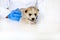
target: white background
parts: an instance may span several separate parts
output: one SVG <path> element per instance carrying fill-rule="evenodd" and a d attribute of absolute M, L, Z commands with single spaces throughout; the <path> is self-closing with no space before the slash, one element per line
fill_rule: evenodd
<path fill-rule="evenodd" d="M 40 12 L 39 12 L 40 14 L 39 15 L 38 23 L 36 25 L 23 24 L 19 22 L 15 22 L 16 21 L 6 20 L 6 19 L 4 19 L 3 17 L 2 18 L 0 17 L 1 18 L 1 21 L 0 21 L 0 32 L 3 32 L 3 33 L 0 33 L 0 40 L 60 40 L 60 0 L 38 0 L 38 8 L 39 8 Z M 17 2 L 16 1 L 13 3 L 13 5 L 11 4 L 11 8 L 10 9 L 13 9 L 16 8 L 18 6 L 19 8 L 20 6 L 18 5 L 17 6 L 15 4 L 19 4 L 18 1 Z M 6 11 L 5 9 L 2 10 L 2 9 L 0 9 L 4 15 L 5 11 Z M 2 1 L 0 5 L 5 8 L 6 8 L 7 6 L 4 6 L 5 4 L 3 6 L 1 5 L 4 1 Z M 5 10 L 4 12 L 3 10 Z M 5 12 L 8 13 L 8 12 Z M 28 2 L 27 3 L 28 3 Z M 7 4 L 7 3 L 6 3 Z M 21 4 L 20 4 L 21 5 Z M 8 5 L 9 6 L 9 5 Z M 14 5 L 14 6 L 13 5 Z M 0 13 L 1 14 L 1 13 Z M 6 14 L 7 15 L 7 14 Z M 2 16 L 2 15 L 1 16 Z"/>

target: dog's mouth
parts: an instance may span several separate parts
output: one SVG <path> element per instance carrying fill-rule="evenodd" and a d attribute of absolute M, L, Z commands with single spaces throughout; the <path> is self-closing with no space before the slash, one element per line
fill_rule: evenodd
<path fill-rule="evenodd" d="M 36 23 L 36 20 L 32 20 L 28 18 L 29 21 L 31 21 L 29 22 L 33 24 Z"/>
<path fill-rule="evenodd" d="M 29 21 L 33 22 L 35 21 L 28 18 Z"/>
<path fill-rule="evenodd" d="M 31 19 L 27 17 L 23 17 L 23 19 L 29 20 L 27 21 L 32 24 L 36 24 L 37 22 L 38 17 L 37 19 L 38 15 L 36 18 L 31 18 Z"/>

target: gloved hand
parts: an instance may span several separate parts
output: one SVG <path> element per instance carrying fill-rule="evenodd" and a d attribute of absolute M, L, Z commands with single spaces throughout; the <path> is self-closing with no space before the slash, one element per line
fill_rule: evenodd
<path fill-rule="evenodd" d="M 19 21 L 21 19 L 22 15 L 22 14 L 19 8 L 18 8 L 14 10 L 12 10 L 12 11 L 8 16 L 8 18 L 15 21 Z"/>

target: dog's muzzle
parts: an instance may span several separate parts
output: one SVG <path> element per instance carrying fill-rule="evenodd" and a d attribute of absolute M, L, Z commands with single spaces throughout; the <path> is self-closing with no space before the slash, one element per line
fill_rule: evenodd
<path fill-rule="evenodd" d="M 35 20 L 35 18 L 29 19 L 28 17 L 28 20 L 32 21 L 32 22 L 37 20 L 38 19 L 38 15 Z"/>

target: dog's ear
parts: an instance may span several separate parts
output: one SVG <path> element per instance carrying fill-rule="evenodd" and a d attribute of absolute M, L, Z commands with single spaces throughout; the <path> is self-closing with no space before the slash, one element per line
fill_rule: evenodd
<path fill-rule="evenodd" d="M 25 11 L 25 8 L 21 8 L 20 11 L 23 12 Z"/>
<path fill-rule="evenodd" d="M 39 9 L 36 10 L 39 11 Z"/>
<path fill-rule="evenodd" d="M 21 8 L 21 12 L 26 13 L 27 13 L 28 10 L 25 8 Z"/>
<path fill-rule="evenodd" d="M 39 11 L 38 7 L 34 7 L 38 10 L 36 11 Z"/>

